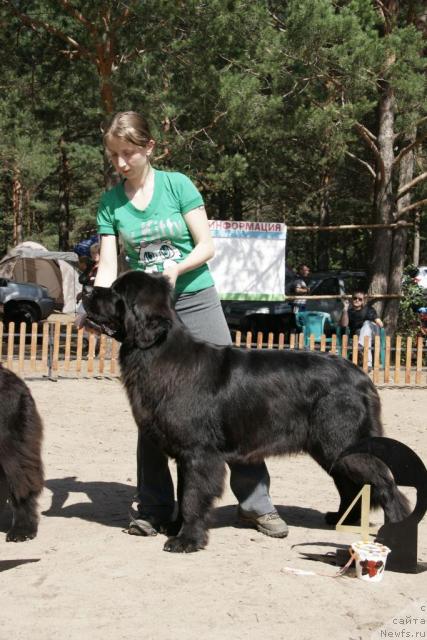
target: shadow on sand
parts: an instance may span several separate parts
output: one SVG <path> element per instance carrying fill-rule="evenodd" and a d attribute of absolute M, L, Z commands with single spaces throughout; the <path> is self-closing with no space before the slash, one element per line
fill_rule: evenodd
<path fill-rule="evenodd" d="M 50 517 L 79 518 L 111 527 L 126 527 L 129 519 L 129 507 L 135 494 L 135 488 L 126 484 L 100 481 L 92 482 L 81 482 L 74 476 L 47 480 L 44 486 L 52 492 L 51 506 L 41 514 Z M 332 529 L 324 521 L 324 514 L 314 509 L 291 506 L 280 506 L 276 506 L 281 516 L 292 527 L 303 527 L 313 529 Z M 226 505 L 213 509 L 211 519 L 211 528 L 234 527 L 244 527 L 237 522 L 237 505 Z M 73 495 L 78 493 L 87 495 L 88 501 L 78 502 L 73 501 Z M 72 500 L 73 504 L 66 505 L 67 500 Z"/>

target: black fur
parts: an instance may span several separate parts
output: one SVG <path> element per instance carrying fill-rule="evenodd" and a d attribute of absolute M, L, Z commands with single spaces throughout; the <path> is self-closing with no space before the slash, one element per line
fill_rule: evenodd
<path fill-rule="evenodd" d="M 195 551 L 206 546 L 208 516 L 213 500 L 222 494 L 225 461 L 256 462 L 266 456 L 307 452 L 332 476 L 341 498 L 338 512 L 327 514 L 327 521 L 332 524 L 342 515 L 364 483 L 372 484 L 373 504 L 383 506 L 387 520 L 398 521 L 408 513 L 406 500 L 398 490 L 385 465 L 370 456 L 348 456 L 340 463 L 333 465 L 340 453 L 363 438 L 382 435 L 379 398 L 373 383 L 361 370 L 345 359 L 335 356 L 306 351 L 250 350 L 214 346 L 194 340 L 177 318 L 171 303 L 170 287 L 164 277 L 129 271 L 117 279 L 111 289 L 97 288 L 85 300 L 85 307 L 91 320 L 110 329 L 122 343 L 119 353 L 122 377 L 138 427 L 169 456 L 176 459 L 178 467 L 178 499 L 180 514 L 175 536 L 168 538 L 164 550 L 179 552 Z"/>
<path fill-rule="evenodd" d="M 43 468 L 41 458 L 42 423 L 29 389 L 19 377 L 0 365 L 0 511 L 7 498 L 12 509 L 12 525 L 6 536 L 6 540 L 17 542 L 33 538 L 37 535 L 38 523 L 37 499 L 43 488 Z"/>

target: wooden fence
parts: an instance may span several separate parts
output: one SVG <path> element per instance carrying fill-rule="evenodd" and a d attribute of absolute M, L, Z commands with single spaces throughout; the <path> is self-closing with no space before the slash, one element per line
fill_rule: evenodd
<path fill-rule="evenodd" d="M 40 325 L 34 324 L 28 329 L 23 322 L 18 328 L 12 323 L 5 327 L 0 321 L 0 362 L 6 367 L 24 377 L 47 377 L 54 379 L 61 377 L 82 377 L 87 376 L 116 377 L 120 375 L 118 360 L 119 343 L 104 335 L 97 337 L 82 330 L 77 330 L 71 322 L 46 321 Z M 384 385 L 427 386 L 427 346 L 425 337 L 420 337 L 415 341 L 410 338 L 396 337 L 392 344 L 390 337 L 385 337 L 385 344 L 381 345 L 379 336 L 375 337 L 372 350 L 372 367 L 368 367 L 368 337 L 360 356 L 356 335 L 349 339 L 345 334 L 338 342 L 336 334 L 329 337 L 323 336 L 317 343 L 312 335 L 307 343 L 303 334 L 277 335 L 260 333 L 253 335 L 249 332 L 245 334 L 237 332 L 235 336 L 235 345 L 240 348 L 295 349 L 303 349 L 325 351 L 349 358 L 356 364 L 360 365 L 372 378 L 375 384 Z"/>

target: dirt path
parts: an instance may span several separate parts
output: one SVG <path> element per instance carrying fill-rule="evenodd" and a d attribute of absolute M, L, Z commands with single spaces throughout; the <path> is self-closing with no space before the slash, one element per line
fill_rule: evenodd
<path fill-rule="evenodd" d="M 19 545 L 5 543 L 1 533 L 0 576 L 1 610 L 0 639 L 29 640 L 136 640 L 191 640 L 328 639 L 364 639 L 397 636 L 397 632 L 427 631 L 427 572 L 415 575 L 386 572 L 381 584 L 366 584 L 349 574 L 335 580 L 336 567 L 313 559 L 312 554 L 322 554 L 353 542 L 354 534 L 339 533 L 323 524 L 323 512 L 336 508 L 336 492 L 330 479 L 307 457 L 267 461 L 272 479 L 271 495 L 291 529 L 287 540 L 272 540 L 255 531 L 237 527 L 235 501 L 228 487 L 215 511 L 209 546 L 204 552 L 182 556 L 162 552 L 164 537 L 138 538 L 122 532 L 127 520 L 127 506 L 134 490 L 136 431 L 124 393 L 118 380 L 60 379 L 57 383 L 42 379 L 28 382 L 45 422 L 44 454 L 47 483 L 41 502 L 42 513 L 38 539 Z M 381 390 L 386 434 L 408 444 L 427 462 L 427 394 L 425 390 Z M 419 528 L 419 559 L 427 563 L 427 518 Z M 315 571 L 316 575 L 295 575 L 285 572 L 286 567 Z M 0 531 L 5 531 L 9 514 L 1 515 Z M 408 623 L 408 616 L 425 622 Z M 372 518 L 380 523 L 379 513 Z"/>

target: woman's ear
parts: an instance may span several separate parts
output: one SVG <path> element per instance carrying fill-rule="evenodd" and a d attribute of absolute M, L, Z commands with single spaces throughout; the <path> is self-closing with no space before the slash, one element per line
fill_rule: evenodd
<path fill-rule="evenodd" d="M 146 154 L 148 158 L 151 156 L 154 150 L 155 145 L 155 141 L 153 140 L 149 140 L 145 148 L 146 150 Z"/>

